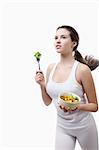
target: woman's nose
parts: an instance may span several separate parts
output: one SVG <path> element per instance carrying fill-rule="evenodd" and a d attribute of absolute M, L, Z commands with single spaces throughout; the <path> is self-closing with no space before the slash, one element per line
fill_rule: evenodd
<path fill-rule="evenodd" d="M 61 41 L 61 39 L 59 38 L 57 38 L 56 43 L 60 43 Z"/>

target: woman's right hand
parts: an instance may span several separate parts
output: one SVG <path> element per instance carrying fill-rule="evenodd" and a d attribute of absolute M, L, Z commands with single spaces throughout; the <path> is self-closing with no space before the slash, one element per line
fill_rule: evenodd
<path fill-rule="evenodd" d="M 40 71 L 36 71 L 35 80 L 40 86 L 45 85 L 45 80 L 43 72 L 39 70 Z"/>

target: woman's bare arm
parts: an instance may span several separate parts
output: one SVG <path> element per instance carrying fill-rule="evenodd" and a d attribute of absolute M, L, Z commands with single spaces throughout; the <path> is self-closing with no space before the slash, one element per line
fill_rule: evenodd
<path fill-rule="evenodd" d="M 45 105 L 49 106 L 47 105 L 51 104 L 52 100 L 50 96 L 48 94 L 46 90 L 46 85 L 48 81 L 49 76 L 52 66 L 53 65 L 49 65 L 47 69 L 46 76 L 46 83 L 45 80 L 44 75 L 42 71 L 38 71 L 36 74 L 35 78 L 36 82 L 40 85 L 42 97 L 45 104 Z"/>
<path fill-rule="evenodd" d="M 96 112 L 98 110 L 98 106 L 96 92 L 94 83 L 92 75 L 90 70 L 89 67 L 83 64 L 80 64 L 79 69 L 79 73 L 81 81 L 84 91 L 86 94 L 88 101 L 88 103 L 84 104 L 80 104 L 78 107 L 79 110 L 89 111 L 92 112 Z"/>

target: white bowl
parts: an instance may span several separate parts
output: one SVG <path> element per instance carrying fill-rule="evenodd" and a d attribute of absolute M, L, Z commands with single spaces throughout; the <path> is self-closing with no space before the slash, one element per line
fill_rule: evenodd
<path fill-rule="evenodd" d="M 59 105 L 62 105 L 70 108 L 74 108 L 78 106 L 81 100 L 81 98 L 77 95 L 75 93 L 67 92 L 63 92 L 59 94 L 58 97 L 58 101 Z M 66 96 L 67 98 L 69 95 L 69 100 L 67 100 Z M 63 97 L 62 98 L 62 96 L 63 96 Z M 65 96 L 65 97 L 64 98 L 64 96 Z"/>

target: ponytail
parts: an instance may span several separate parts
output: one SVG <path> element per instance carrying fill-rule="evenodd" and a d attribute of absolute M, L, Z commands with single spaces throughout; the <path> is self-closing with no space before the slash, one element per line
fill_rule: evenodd
<path fill-rule="evenodd" d="M 77 50 L 75 50 L 75 52 L 74 56 L 75 60 L 76 60 L 84 64 L 86 64 L 86 62 L 79 51 Z"/>
<path fill-rule="evenodd" d="M 78 50 L 75 50 L 75 52 L 74 56 L 75 60 L 76 60 L 82 63 L 87 65 L 90 69 L 92 71 L 98 67 L 99 65 L 99 60 L 95 58 L 90 55 L 89 56 L 85 56 L 85 57 L 84 59 Z"/>

